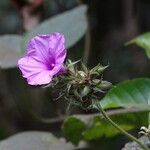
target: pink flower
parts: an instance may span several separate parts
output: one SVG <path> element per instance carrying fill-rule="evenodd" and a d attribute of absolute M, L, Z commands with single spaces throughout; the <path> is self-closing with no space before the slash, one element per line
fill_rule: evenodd
<path fill-rule="evenodd" d="M 64 36 L 59 33 L 52 33 L 54 34 L 44 35 L 40 35 L 36 36 L 29 41 L 27 48 L 27 54 L 23 58 L 19 59 L 18 64 L 20 70 L 21 70 L 23 77 L 27 79 L 28 84 L 33 85 L 39 85 L 48 84 L 52 79 L 54 75 L 58 75 L 60 72 L 60 71 L 64 70 L 64 61 L 66 57 L 65 40 Z"/>

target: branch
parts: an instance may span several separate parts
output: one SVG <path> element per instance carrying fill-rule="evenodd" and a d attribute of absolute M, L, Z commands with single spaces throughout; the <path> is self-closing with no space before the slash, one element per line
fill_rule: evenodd
<path fill-rule="evenodd" d="M 36 120 L 42 123 L 48 124 L 59 123 L 63 122 L 66 117 L 67 117 L 69 116 L 63 115 L 58 117 L 52 118 L 43 118 L 40 116 L 38 116 L 34 114 L 32 114 L 35 119 Z M 122 109 L 110 110 L 106 111 L 108 116 L 110 116 L 126 113 L 132 113 L 139 112 L 143 112 L 147 111 L 144 109 L 131 108 L 127 109 Z M 75 114 L 71 115 L 73 116 L 80 119 L 85 122 L 87 122 L 92 118 L 100 115 L 98 114 L 100 113 L 95 113 L 93 114 Z M 102 115 L 101 116 L 102 118 Z"/>

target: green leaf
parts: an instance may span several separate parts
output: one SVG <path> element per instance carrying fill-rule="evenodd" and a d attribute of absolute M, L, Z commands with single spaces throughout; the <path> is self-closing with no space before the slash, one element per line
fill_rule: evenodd
<path fill-rule="evenodd" d="M 87 75 L 88 73 L 88 69 L 86 65 L 82 62 L 81 61 L 81 65 L 83 70 Z"/>
<path fill-rule="evenodd" d="M 85 123 L 77 118 L 73 117 L 70 117 L 64 121 L 63 126 L 62 128 L 64 133 L 67 139 L 68 138 L 73 144 L 77 145 L 81 139 L 82 137 L 82 133 L 85 129 L 86 126 Z"/>
<path fill-rule="evenodd" d="M 67 66 L 68 68 L 73 66 L 79 62 L 81 61 L 79 60 L 73 62 L 70 60 L 68 60 L 68 65 Z"/>
<path fill-rule="evenodd" d="M 16 67 L 18 59 L 22 56 L 21 49 L 21 43 L 22 37 L 18 35 L 5 35 L 0 37 L 0 68 L 3 68 L 4 69 Z"/>
<path fill-rule="evenodd" d="M 72 136 L 78 136 L 78 141 L 78 142 L 81 140 L 90 141 L 97 140 L 104 137 L 108 138 L 113 137 L 119 134 L 118 130 L 117 130 L 103 118 L 99 115 L 101 114 L 97 114 L 95 115 L 90 115 L 89 117 L 86 115 L 74 115 L 73 117 L 75 121 L 73 122 L 70 121 L 70 118 L 72 119 L 72 117 L 69 118 L 65 121 L 65 124 L 67 124 L 67 126 L 65 126 L 65 128 L 69 134 L 67 134 L 67 138 L 72 142 Z M 137 129 L 144 125 L 147 126 L 148 122 L 146 118 L 147 118 L 148 114 L 147 112 L 136 112 L 129 113 L 128 111 L 123 113 L 119 112 L 118 114 L 113 114 L 114 110 L 107 114 L 109 114 L 111 119 L 115 122 L 121 127 L 125 130 L 128 131 L 136 128 Z M 78 130 L 78 125 L 81 122 L 85 124 L 85 127 L 81 129 L 83 130 Z M 73 125 L 73 130 L 72 128 Z M 77 135 L 81 135 L 79 136 Z M 68 127 L 69 126 L 71 127 Z"/>
<path fill-rule="evenodd" d="M 90 90 L 91 89 L 87 86 L 85 86 L 81 92 L 81 97 L 87 96 L 89 94 Z"/>
<path fill-rule="evenodd" d="M 130 108 L 132 107 L 140 109 L 150 110 L 150 106 L 148 101 L 150 100 L 150 79 L 146 78 L 139 78 L 137 79 L 136 79 L 124 81 L 120 83 L 110 90 L 106 95 L 100 102 L 102 106 L 104 109 L 113 108 L 121 107 L 126 108 Z"/>
<path fill-rule="evenodd" d="M 82 5 L 70 10 L 65 12 L 59 15 L 53 17 L 43 22 L 36 27 L 32 30 L 26 33 L 25 34 L 23 37 L 18 35 L 9 35 L 1 36 L 0 39 L 0 67 L 3 68 L 9 68 L 16 67 L 18 59 L 22 56 L 22 53 L 24 53 L 26 49 L 26 46 L 28 42 L 30 39 L 38 34 L 50 34 L 54 32 L 59 32 L 65 36 L 66 40 L 66 48 L 69 48 L 75 44 L 82 38 L 85 33 L 87 29 L 86 13 L 87 7 L 86 5 Z"/>
<path fill-rule="evenodd" d="M 94 117 L 93 120 L 94 120 L 92 126 L 87 129 L 83 134 L 84 139 L 88 141 L 95 140 L 102 137 L 105 137 L 109 138 L 114 136 L 120 133 L 119 132 L 117 129 L 116 129 L 106 121 L 106 120 L 99 117 Z M 139 125 L 135 124 L 136 120 L 134 119 L 136 116 L 137 115 L 130 114 L 126 114 L 128 113 L 124 114 L 113 116 L 110 118 L 114 121 L 117 122 L 118 125 L 125 130 L 128 131 L 132 129 L 137 125 L 137 126 Z M 134 121 L 132 120 L 133 118 L 134 120 Z"/>
<path fill-rule="evenodd" d="M 66 40 L 66 48 L 69 48 L 75 44 L 82 38 L 85 33 L 87 29 L 86 12 L 87 8 L 86 5 L 81 5 L 73 9 L 60 14 L 53 17 L 43 22 L 33 29 L 27 33 L 26 33 L 24 38 L 23 41 L 23 46 L 25 46 L 30 39 L 38 34 L 50 34 L 54 32 L 59 32 L 65 36 Z M 25 50 L 25 47 L 24 48 Z"/>
<path fill-rule="evenodd" d="M 111 88 L 112 87 L 113 87 L 112 83 L 111 83 L 107 81 L 102 80 L 100 83 L 100 84 L 97 85 L 97 89 L 98 88 L 102 90 L 106 90 Z"/>
<path fill-rule="evenodd" d="M 107 95 L 100 102 L 104 109 L 105 108 L 115 108 L 122 107 L 127 109 L 123 109 L 121 110 L 126 110 L 126 112 L 119 112 L 119 110 L 112 110 L 110 114 L 108 111 L 108 115 L 110 115 L 111 119 L 119 125 L 119 126 L 128 131 L 132 129 L 138 129 L 142 126 L 147 126 L 148 124 L 148 112 L 145 112 L 150 110 L 150 105 L 149 107 L 150 101 L 150 79 L 146 78 L 139 78 L 137 79 L 125 81 L 117 85 L 109 91 Z M 76 121 L 72 122 L 68 122 L 69 118 L 65 123 L 66 123 L 68 128 L 66 128 L 67 133 L 71 133 L 67 134 L 68 139 L 72 141 L 72 136 L 75 137 L 73 136 L 78 136 L 78 142 L 83 139 L 87 141 L 96 140 L 103 137 L 112 137 L 118 135 L 119 133 L 116 129 L 107 122 L 104 118 L 99 117 L 98 118 L 99 114 L 95 115 L 90 115 L 90 119 L 87 115 L 79 117 L 81 115 L 78 115 Z M 78 130 L 78 126 L 77 124 L 81 122 L 86 124 L 86 126 L 80 130 Z M 129 109 L 133 111 L 133 110 L 137 110 L 134 113 L 129 111 Z M 118 111 L 118 114 L 112 113 L 116 111 Z M 146 111 L 144 112 L 137 112 L 139 111 Z M 78 131 L 77 135 L 76 135 L 76 131 Z M 70 128 L 68 127 L 69 125 L 70 123 Z M 71 134 L 74 132 L 74 135 Z M 75 121 L 75 117 L 74 115 L 74 119 Z M 73 129 L 71 128 L 73 125 Z"/>
<path fill-rule="evenodd" d="M 145 33 L 135 38 L 127 43 L 126 45 L 133 44 L 135 44 L 140 47 L 145 49 L 147 55 L 150 60 L 150 32 L 146 32 L 148 33 Z"/>

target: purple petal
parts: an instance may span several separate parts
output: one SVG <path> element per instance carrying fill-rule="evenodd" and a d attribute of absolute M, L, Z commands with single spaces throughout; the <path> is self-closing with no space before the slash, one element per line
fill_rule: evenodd
<path fill-rule="evenodd" d="M 47 84 L 51 81 L 54 74 L 53 73 L 55 72 L 53 72 L 47 68 L 46 67 L 45 65 L 37 61 L 30 57 L 26 56 L 27 57 L 21 58 L 18 62 L 18 64 L 24 78 L 27 78 L 28 84 L 33 85 L 38 85 Z"/>
<path fill-rule="evenodd" d="M 66 57 L 65 41 L 64 36 L 58 33 L 52 33 L 54 34 L 44 35 L 39 35 L 30 40 L 30 41 L 27 47 L 27 55 L 19 60 L 18 63 L 18 65 L 21 71 L 24 78 L 27 78 L 28 84 L 33 85 L 37 85 L 48 84 L 52 79 L 54 75 L 58 75 L 62 70 L 64 70 L 63 64 Z"/>
<path fill-rule="evenodd" d="M 66 67 L 62 65 L 60 71 L 59 70 L 58 75 L 64 74 L 67 73 L 67 68 Z"/>
<path fill-rule="evenodd" d="M 65 42 L 64 36 L 58 33 L 52 33 L 54 34 L 46 35 L 40 35 L 35 37 L 29 42 L 28 47 L 27 46 L 28 51 L 27 55 L 33 57 L 39 61 L 40 61 L 49 65 L 49 64 L 54 63 L 57 59 L 61 53 L 65 55 L 63 57 L 66 57 Z M 63 60 L 66 59 L 64 58 L 63 58 Z M 62 62 L 63 61 L 59 62 L 62 63 Z M 58 64 L 58 61 L 57 62 Z"/>
<path fill-rule="evenodd" d="M 42 85 L 50 83 L 51 79 L 52 81 L 52 76 L 50 76 L 49 71 L 43 71 L 41 72 L 36 75 L 34 75 L 28 78 L 27 79 L 28 84 L 33 85 Z"/>
<path fill-rule="evenodd" d="M 61 64 L 65 61 L 66 55 L 66 49 L 65 49 L 59 53 L 56 58 L 55 61 L 56 64 Z"/>
<path fill-rule="evenodd" d="M 51 34 L 50 38 L 49 47 L 54 55 L 57 57 L 58 57 L 58 55 L 64 51 L 65 51 L 65 40 L 64 36 L 59 33 L 54 33 L 52 34 Z"/>

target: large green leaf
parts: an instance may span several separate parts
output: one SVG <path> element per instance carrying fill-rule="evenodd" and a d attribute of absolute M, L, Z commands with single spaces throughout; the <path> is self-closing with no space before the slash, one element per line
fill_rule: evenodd
<path fill-rule="evenodd" d="M 103 118 L 101 118 L 97 116 L 93 118 L 93 122 L 91 126 L 86 129 L 83 134 L 83 138 L 86 140 L 94 140 L 102 137 L 106 137 L 109 138 L 115 136 L 119 134 L 119 131 L 116 129 L 109 123 Z M 144 120 L 143 117 L 147 117 L 147 113 L 122 113 L 124 114 L 113 115 L 109 117 L 114 121 L 122 128 L 127 131 L 128 131 L 135 128 L 140 128 L 141 125 L 147 125 L 147 120 Z"/>
<path fill-rule="evenodd" d="M 132 107 L 140 109 L 150 110 L 150 79 L 146 78 L 140 78 L 136 79 L 124 81 L 120 83 L 110 90 L 106 95 L 100 102 L 103 108 L 107 109 L 108 108 L 115 108 L 119 107 L 130 108 Z"/>
<path fill-rule="evenodd" d="M 78 144 L 82 137 L 82 133 L 85 129 L 86 127 L 85 123 L 81 120 L 77 118 L 73 117 L 70 117 L 64 121 L 63 128 L 62 128 L 64 133 L 65 133 L 66 138 L 68 138 L 72 143 L 76 145 L 77 144 Z"/>
<path fill-rule="evenodd" d="M 85 33 L 87 28 L 86 13 L 87 8 L 86 5 L 82 5 L 70 10 L 65 12 L 61 14 L 55 16 L 43 22 L 33 29 L 27 33 L 26 32 L 25 37 L 23 40 L 23 46 L 25 46 L 30 39 L 34 36 L 38 34 L 50 34 L 54 32 L 59 32 L 65 36 L 66 40 L 66 47 L 68 48 L 72 46 L 78 41 L 82 38 Z M 24 48 L 25 50 L 25 47 Z"/>
<path fill-rule="evenodd" d="M 135 38 L 127 43 L 127 45 L 130 44 L 135 44 L 142 48 L 144 48 L 149 59 L 150 57 L 150 32 L 146 32 L 148 33 L 145 33 Z"/>
<path fill-rule="evenodd" d="M 0 37 L 0 68 L 4 68 L 2 69 L 16 67 L 18 59 L 22 56 L 22 53 L 24 53 L 26 49 L 26 46 L 29 40 L 34 36 L 38 34 L 49 34 L 55 32 L 59 32 L 65 35 L 66 41 L 66 48 L 68 48 L 72 46 L 78 41 L 82 38 L 85 33 L 87 28 L 86 13 L 87 8 L 86 5 L 82 5 L 70 10 L 65 12 L 61 14 L 55 16 L 43 22 L 29 32 L 25 33 L 25 35 L 23 37 L 18 35 L 5 35 Z"/>
<path fill-rule="evenodd" d="M 106 96 L 100 102 L 104 109 L 105 108 L 115 108 L 122 107 L 128 109 L 126 114 L 124 111 L 121 115 L 121 110 L 117 115 L 113 113 L 111 114 L 114 114 L 110 116 L 116 123 L 127 131 L 136 128 L 140 128 L 140 126 L 147 125 L 148 123 L 148 114 L 147 112 L 139 113 L 130 113 L 129 109 L 139 111 L 149 111 L 150 109 L 149 103 L 150 99 L 150 79 L 146 78 L 140 78 L 138 79 L 130 80 L 120 83 L 110 90 Z M 118 134 L 119 132 L 106 121 L 105 119 L 98 117 L 94 115 L 93 118 L 91 115 L 90 119 L 86 116 L 78 117 L 78 121 L 77 119 L 76 122 L 77 125 L 79 120 L 86 124 L 86 128 L 83 130 L 78 131 L 81 132 L 79 135 L 83 135 L 78 139 L 78 141 L 82 139 L 87 140 L 94 140 L 103 137 L 103 136 L 108 137 L 112 137 Z M 67 120 L 66 120 L 64 125 L 63 128 L 67 129 L 67 134 L 69 139 L 72 140 L 73 136 L 70 136 L 72 132 L 77 130 L 77 126 L 69 123 L 69 119 Z M 112 110 L 112 112 L 116 111 L 117 110 Z"/>
<path fill-rule="evenodd" d="M 21 43 L 22 37 L 18 35 L 5 35 L 0 37 L 0 68 L 9 68 L 16 67 L 18 59 L 20 58 L 22 54 L 21 53 Z"/>
<path fill-rule="evenodd" d="M 108 138 L 113 137 L 119 134 L 118 130 L 117 130 L 111 125 L 103 118 L 102 118 L 100 114 L 92 115 L 89 116 L 91 117 L 87 117 L 87 115 L 76 115 L 72 116 L 65 120 L 64 124 L 63 125 L 63 132 L 65 129 L 66 133 L 65 131 L 64 133 L 70 141 L 74 143 L 73 141 L 78 137 L 76 141 L 76 145 L 80 140 L 83 140 L 90 141 L 97 140 L 104 137 Z M 146 127 L 148 123 L 148 119 L 144 119 L 148 117 L 148 113 L 146 112 L 135 112 L 129 113 L 127 109 L 127 112 L 115 114 L 115 112 L 112 116 L 111 113 L 113 112 L 112 110 L 110 114 L 108 111 L 108 115 L 109 114 L 111 119 L 114 121 L 121 127 L 125 130 L 128 131 L 132 129 L 138 129 L 142 126 L 145 125 Z M 80 124 L 84 125 L 82 129 L 83 130 L 77 130 L 80 128 Z M 74 122 L 73 122 L 69 120 L 74 120 Z M 78 125 L 79 123 L 79 127 Z"/>

